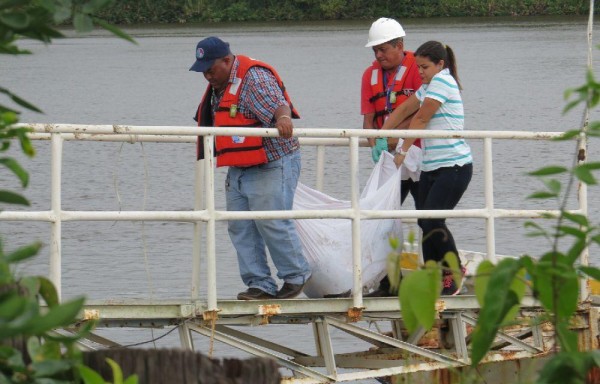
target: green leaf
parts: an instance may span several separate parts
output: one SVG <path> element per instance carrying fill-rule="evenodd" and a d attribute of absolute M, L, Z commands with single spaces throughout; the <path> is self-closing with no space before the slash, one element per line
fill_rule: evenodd
<path fill-rule="evenodd" d="M 487 287 L 489 280 L 494 268 L 494 264 L 488 260 L 484 260 L 478 265 L 474 281 L 475 295 L 480 306 L 484 305 L 485 296 L 486 291 L 487 293 Z"/>
<path fill-rule="evenodd" d="M 568 170 L 567 168 L 559 166 L 548 166 L 550 167 L 545 167 L 528 173 L 529 175 L 534 176 L 544 176 L 558 174 L 562 173 L 566 173 Z"/>
<path fill-rule="evenodd" d="M 109 358 L 106 358 L 106 361 L 111 367 L 113 375 L 113 380 L 114 384 L 123 384 L 123 376 L 122 371 L 119 365 L 113 360 Z"/>
<path fill-rule="evenodd" d="M 0 340 L 5 338 L 18 336 L 30 330 L 32 325 L 39 317 L 39 307 L 36 301 L 24 299 L 24 306 L 17 315 L 17 316 L 4 326 L 0 328 Z"/>
<path fill-rule="evenodd" d="M 551 180 L 544 180 L 544 183 L 550 192 L 551 192 L 558 195 L 561 191 L 562 185 L 558 180 L 554 179 L 549 179 Z"/>
<path fill-rule="evenodd" d="M 56 290 L 55 285 L 48 279 L 44 277 L 38 277 L 40 285 L 39 293 L 49 307 L 53 307 L 59 305 L 59 301 L 58 294 Z"/>
<path fill-rule="evenodd" d="M 565 132 L 564 133 L 563 135 L 559 137 L 554 139 L 554 140 L 559 141 L 569 140 L 580 135 L 582 131 L 578 130 L 570 130 Z"/>
<path fill-rule="evenodd" d="M 94 328 L 98 322 L 91 320 L 88 321 L 86 321 L 79 327 L 77 332 L 71 335 L 53 334 L 49 334 L 45 336 L 46 339 L 54 341 L 61 343 L 68 344 L 74 343 L 90 334 L 90 333 Z"/>
<path fill-rule="evenodd" d="M 540 192 L 536 192 L 526 197 L 529 199 L 551 199 L 556 198 L 559 196 L 555 193 L 553 193 L 541 191 Z"/>
<path fill-rule="evenodd" d="M 576 214 L 565 211 L 562 211 L 561 214 L 564 218 L 568 220 L 576 223 L 581 226 L 588 227 L 589 227 L 589 222 L 587 216 L 580 214 Z"/>
<path fill-rule="evenodd" d="M 533 277 L 534 289 L 538 298 L 544 307 L 550 312 L 555 313 L 557 317 L 561 320 L 567 321 L 577 308 L 578 297 L 579 293 L 579 282 L 576 271 L 572 266 L 572 264 L 566 256 L 555 252 L 549 252 L 543 256 L 539 261 Z"/>
<path fill-rule="evenodd" d="M 597 182 L 590 170 L 590 169 L 582 167 L 583 166 L 578 166 L 574 169 L 573 173 L 580 181 L 588 185 L 595 185 L 598 183 Z"/>
<path fill-rule="evenodd" d="M 125 380 L 124 384 L 138 384 L 139 379 L 137 375 L 136 376 L 135 374 L 130 376 Z"/>
<path fill-rule="evenodd" d="M 42 242 L 37 242 L 21 247 L 7 255 L 5 259 L 8 263 L 16 263 L 34 256 L 38 253 L 42 246 Z"/>
<path fill-rule="evenodd" d="M 406 279 L 411 275 L 418 271 L 416 271 L 408 275 L 407 277 L 400 286 L 399 294 L 399 298 L 401 310 L 402 318 L 403 322 L 407 329 L 409 333 L 413 333 L 419 326 L 419 324 L 415 313 L 410 304 L 411 298 L 411 293 L 405 286 Z"/>
<path fill-rule="evenodd" d="M 88 367 L 83 365 L 79 365 L 77 368 L 80 375 L 83 380 L 84 384 L 106 384 L 106 383 L 100 374 Z"/>
<path fill-rule="evenodd" d="M 546 239 L 550 239 L 550 237 L 546 229 L 545 229 L 538 224 L 532 221 L 525 221 L 524 226 L 527 230 L 527 228 L 532 229 L 530 228 L 536 229 L 536 231 L 527 233 L 527 236 L 530 237 L 544 236 Z"/>
<path fill-rule="evenodd" d="M 27 28 L 31 20 L 31 17 L 27 13 L 23 12 L 4 12 L 0 14 L 0 23 L 12 29 L 19 30 Z"/>
<path fill-rule="evenodd" d="M 67 302 L 49 309 L 47 313 L 43 316 L 33 325 L 31 331 L 30 329 L 31 334 L 40 334 L 46 332 L 55 328 L 64 327 L 71 324 L 73 322 L 83 306 L 84 298 L 79 298 Z"/>
<path fill-rule="evenodd" d="M 556 331 L 561 350 L 567 352 L 574 352 L 578 351 L 578 339 L 577 335 L 574 331 L 570 329 L 568 322 L 564 321 L 557 324 Z"/>
<path fill-rule="evenodd" d="M 71 368 L 70 364 L 66 361 L 56 360 L 48 360 L 44 361 L 31 363 L 31 367 L 34 371 L 34 377 L 38 378 L 43 377 L 50 377 L 66 371 Z"/>
<path fill-rule="evenodd" d="M 27 352 L 32 361 L 43 361 L 44 357 L 41 346 L 42 345 L 39 337 L 35 336 L 33 337 L 29 337 L 27 340 Z"/>
<path fill-rule="evenodd" d="M 519 299 L 518 295 L 511 287 L 512 284 L 522 267 L 519 260 L 515 259 L 503 259 L 492 271 L 488 281 L 478 321 L 472 335 L 472 365 L 476 366 L 486 354 L 495 338 L 501 323 L 513 307 L 519 304 Z M 489 264 L 485 264 L 481 269 L 487 271 L 489 268 Z"/>
<path fill-rule="evenodd" d="M 32 104 L 23 99 L 9 91 L 8 89 L 4 88 L 0 88 L 0 93 L 3 93 L 10 97 L 14 102 L 23 107 L 30 110 L 40 113 L 42 113 L 42 111 L 38 108 Z"/>
<path fill-rule="evenodd" d="M 569 353 L 562 351 L 551 357 L 549 361 L 544 365 L 539 374 L 538 384 L 553 384 L 558 383 L 565 384 L 586 383 L 587 368 L 585 359 L 577 352 Z"/>
<path fill-rule="evenodd" d="M 15 159 L 11 158 L 0 158 L 0 163 L 6 167 L 14 173 L 18 177 L 21 182 L 22 187 L 27 187 L 29 179 L 29 175 L 20 165 Z"/>
<path fill-rule="evenodd" d="M 581 255 L 585 248 L 588 246 L 587 239 L 584 237 L 574 242 L 574 243 L 570 248 L 567 253 L 567 257 L 569 265 L 573 265 L 576 261 Z"/>
<path fill-rule="evenodd" d="M 600 269 L 594 267 L 588 266 L 579 266 L 578 269 L 590 277 L 597 281 L 600 281 Z"/>
<path fill-rule="evenodd" d="M 24 205 L 29 206 L 30 204 L 28 200 L 22 196 L 16 193 L 6 190 L 0 190 L 0 202 L 11 204 Z"/>
<path fill-rule="evenodd" d="M 18 281 L 21 288 L 24 292 L 24 296 L 30 299 L 34 299 L 37 303 L 37 296 L 39 291 L 40 285 L 38 277 L 34 276 L 26 276 Z"/>
<path fill-rule="evenodd" d="M 558 226 L 557 229 L 562 233 L 560 234 L 569 235 L 576 238 L 585 238 L 587 232 L 582 231 L 582 230 L 577 227 L 574 227 L 562 225 L 563 226 Z"/>
<path fill-rule="evenodd" d="M 17 317 L 24 311 L 26 307 L 27 301 L 26 299 L 16 294 L 12 294 L 7 296 L 4 296 L 0 302 L 0 325 L 6 321 L 10 321 Z"/>
<path fill-rule="evenodd" d="M 27 156 L 32 157 L 35 155 L 35 150 L 32 144 L 30 139 L 26 136 L 26 133 L 22 133 L 18 135 L 20 136 L 19 137 L 22 150 Z"/>
<path fill-rule="evenodd" d="M 400 287 L 400 298 L 403 320 L 408 331 L 412 333 L 420 326 L 426 329 L 430 329 L 435 321 L 435 303 L 441 291 L 441 273 L 439 267 L 435 266 L 422 270 L 413 271 L 404 278 Z"/>
<path fill-rule="evenodd" d="M 26 368 L 21 352 L 14 349 L 12 349 L 12 353 L 9 353 L 7 357 L 6 355 L 5 361 L 6 359 L 6 365 L 11 369 L 18 372 L 24 372 Z M 13 384 L 12 380 L 10 383 Z"/>

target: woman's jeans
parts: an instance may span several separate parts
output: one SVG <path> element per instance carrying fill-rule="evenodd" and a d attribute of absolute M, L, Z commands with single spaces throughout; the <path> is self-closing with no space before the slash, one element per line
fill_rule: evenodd
<path fill-rule="evenodd" d="M 421 172 L 419 183 L 419 190 L 417 202 L 417 210 L 446 210 L 453 209 L 458 203 L 469 184 L 472 176 L 472 163 L 461 166 L 445 167 L 427 172 Z M 447 227 L 445 218 L 437 218 L 435 219 L 419 219 L 418 223 L 423 233 L 423 241 L 422 245 L 424 261 L 432 260 L 438 262 L 442 260 L 446 253 L 451 252 L 458 256 L 458 251 L 452 234 Z"/>
<path fill-rule="evenodd" d="M 249 287 L 258 288 L 274 296 L 278 289 L 267 262 L 266 246 L 277 271 L 277 276 L 286 282 L 293 284 L 304 284 L 311 274 L 307 260 L 303 257 L 302 247 L 296 229 L 294 221 L 290 219 L 274 219 L 272 220 L 229 220 L 228 227 L 230 238 L 237 252 L 239 267 L 242 280 Z M 230 167 L 226 179 L 226 199 L 228 211 L 255 211 L 292 210 L 293 200 L 301 169 L 301 152 L 297 150 L 275 161 L 260 165 L 246 168 Z"/>

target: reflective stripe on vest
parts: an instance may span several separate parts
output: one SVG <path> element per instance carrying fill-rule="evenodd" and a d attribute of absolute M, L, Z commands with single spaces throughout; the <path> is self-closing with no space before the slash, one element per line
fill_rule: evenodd
<path fill-rule="evenodd" d="M 375 105 L 375 116 L 374 120 L 375 128 L 378 129 L 383 126 L 384 116 L 392 111 L 399 105 L 411 96 L 414 92 L 414 90 L 403 89 L 409 72 L 408 69 L 414 65 L 415 60 L 412 52 L 406 51 L 404 60 L 395 77 L 392 90 L 396 95 L 396 99 L 392 106 L 391 110 L 387 110 L 387 100 L 386 84 L 383 83 L 383 70 L 377 61 L 373 61 L 371 68 L 371 83 L 372 97 L 368 100 Z"/>

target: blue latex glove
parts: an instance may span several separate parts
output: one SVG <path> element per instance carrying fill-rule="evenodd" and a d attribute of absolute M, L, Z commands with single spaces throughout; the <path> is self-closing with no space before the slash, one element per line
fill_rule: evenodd
<path fill-rule="evenodd" d="M 375 144 L 372 148 L 372 158 L 375 164 L 379 161 L 382 152 L 388 150 L 388 147 L 387 138 L 377 138 L 375 142 Z"/>

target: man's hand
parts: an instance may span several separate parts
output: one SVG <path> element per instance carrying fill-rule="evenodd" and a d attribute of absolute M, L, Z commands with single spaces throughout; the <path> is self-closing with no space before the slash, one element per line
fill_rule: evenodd
<path fill-rule="evenodd" d="M 293 125 L 291 117 L 287 115 L 280 115 L 276 122 L 276 127 L 278 130 L 280 136 L 284 138 L 291 138 L 293 134 Z"/>
<path fill-rule="evenodd" d="M 388 149 L 387 139 L 385 138 L 377 138 L 375 142 L 375 144 L 372 148 L 372 158 L 375 164 L 379 161 L 381 154 L 383 151 L 387 151 Z"/>

